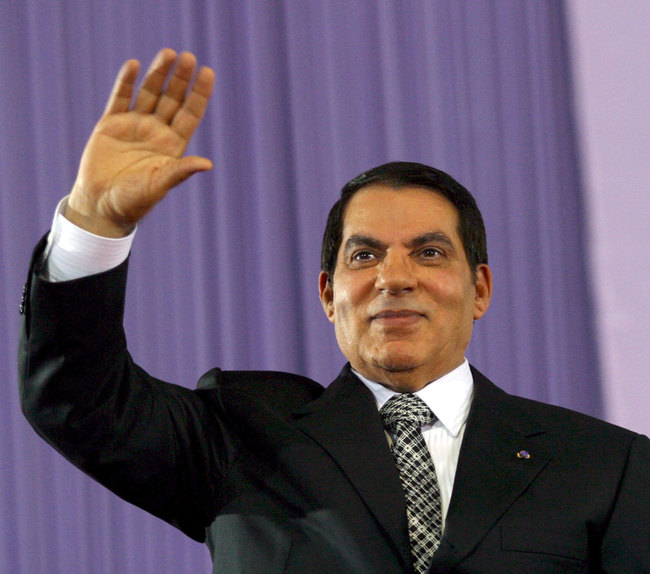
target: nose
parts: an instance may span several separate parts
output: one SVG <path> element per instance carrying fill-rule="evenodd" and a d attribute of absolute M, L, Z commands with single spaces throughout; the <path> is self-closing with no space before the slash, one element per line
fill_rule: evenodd
<path fill-rule="evenodd" d="M 375 285 L 378 290 L 392 294 L 397 294 L 404 291 L 410 291 L 414 289 L 417 283 L 417 279 L 415 271 L 412 267 L 413 263 L 408 257 L 402 254 L 388 252 L 377 268 L 377 275 Z"/>

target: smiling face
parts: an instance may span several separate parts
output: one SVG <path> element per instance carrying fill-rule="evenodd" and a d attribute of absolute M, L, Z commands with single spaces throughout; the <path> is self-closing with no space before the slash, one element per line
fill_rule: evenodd
<path fill-rule="evenodd" d="M 453 205 L 441 195 L 430 190 L 416 187 L 395 188 L 379 184 L 373 184 L 358 191 L 349 202 L 345 214 L 342 240 L 332 281 L 323 271 L 319 278 L 320 298 L 328 319 L 334 324 L 338 344 L 353 368 L 365 376 L 399 392 L 412 392 L 449 372 L 461 364 L 472 333 L 473 321 L 483 316 L 489 305 L 491 293 L 491 274 L 487 265 L 478 265 L 474 282 L 458 230 L 458 215 Z"/>

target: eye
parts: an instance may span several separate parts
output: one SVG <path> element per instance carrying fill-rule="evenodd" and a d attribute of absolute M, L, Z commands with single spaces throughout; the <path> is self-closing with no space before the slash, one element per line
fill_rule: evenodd
<path fill-rule="evenodd" d="M 375 250 L 367 249 L 360 249 L 351 253 L 348 265 L 353 269 L 361 269 L 371 267 L 377 264 L 381 257 Z"/>
<path fill-rule="evenodd" d="M 426 259 L 433 259 L 444 255 L 443 251 L 438 248 L 432 247 L 424 247 L 419 253 L 420 256 Z"/>
<path fill-rule="evenodd" d="M 364 262 L 371 261 L 375 257 L 374 253 L 368 250 L 361 250 L 353 253 L 352 258 L 353 261 Z"/>

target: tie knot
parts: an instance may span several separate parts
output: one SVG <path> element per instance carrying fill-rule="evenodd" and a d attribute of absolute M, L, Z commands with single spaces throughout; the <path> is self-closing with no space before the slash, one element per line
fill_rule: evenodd
<path fill-rule="evenodd" d="M 394 431 L 398 423 L 404 423 L 410 426 L 419 428 L 428 424 L 432 424 L 436 419 L 435 415 L 423 401 L 415 395 L 410 393 L 403 393 L 392 396 L 380 409 L 380 415 L 387 430 Z"/>

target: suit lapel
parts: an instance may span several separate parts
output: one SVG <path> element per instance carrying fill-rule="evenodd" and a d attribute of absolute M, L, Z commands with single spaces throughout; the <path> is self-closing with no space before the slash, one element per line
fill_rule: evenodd
<path fill-rule="evenodd" d="M 379 523 L 403 562 L 405 571 L 410 570 L 410 550 L 406 520 L 405 503 L 398 475 L 377 410 L 375 401 L 371 393 L 346 365 L 338 377 L 317 400 L 310 403 L 295 414 L 296 426 L 320 445 L 335 460 Z"/>
<path fill-rule="evenodd" d="M 442 543 L 433 562 L 438 566 L 451 566 L 467 556 L 548 463 L 550 457 L 545 446 L 545 430 L 512 403 L 510 396 L 496 387 L 477 371 L 473 369 L 474 383 L 474 396 L 461 449 Z"/>
<path fill-rule="evenodd" d="M 468 555 L 542 470 L 551 458 L 545 445 L 545 430 L 514 404 L 511 398 L 474 369 L 474 396 L 460 453 L 443 539 L 433 561 L 434 572 L 443 567 L 451 567 Z M 319 398 L 295 413 L 295 425 L 320 445 L 338 464 L 380 525 L 403 562 L 405 571 L 409 571 L 411 562 L 404 501 L 398 474 L 371 393 L 350 370 L 348 365 Z"/>

